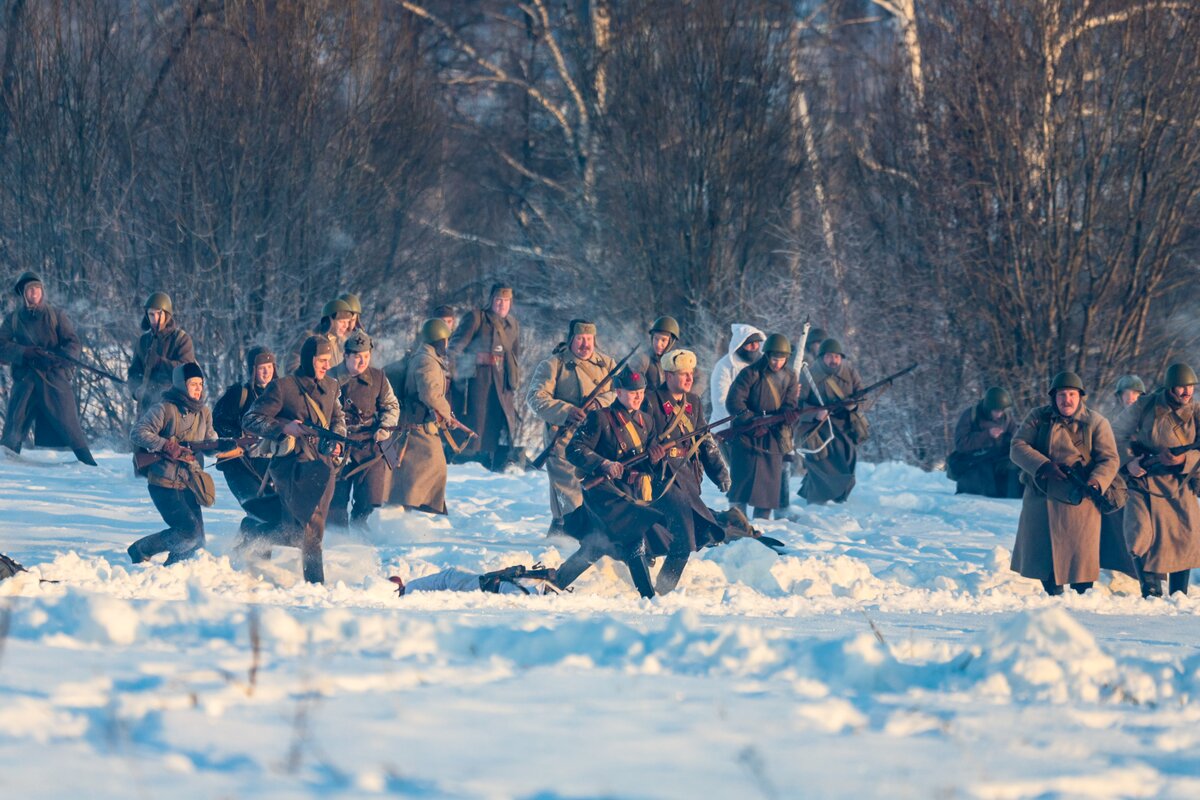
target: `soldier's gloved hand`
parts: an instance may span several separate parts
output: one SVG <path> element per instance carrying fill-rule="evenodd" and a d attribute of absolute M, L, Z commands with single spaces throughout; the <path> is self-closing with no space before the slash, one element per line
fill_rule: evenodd
<path fill-rule="evenodd" d="M 166 440 L 162 448 L 162 452 L 172 459 L 179 460 L 184 457 L 185 450 L 178 442 L 171 440 Z"/>
<path fill-rule="evenodd" d="M 568 412 L 568 423 L 575 424 L 582 423 L 586 418 L 586 413 L 583 409 L 576 407 L 572 407 Z"/>
<path fill-rule="evenodd" d="M 1164 448 L 1157 456 L 1158 462 L 1165 466 L 1176 466 L 1182 463 L 1186 460 L 1186 456 L 1182 454 L 1178 455 L 1173 455 L 1168 449 Z"/>
<path fill-rule="evenodd" d="M 1140 457 L 1136 457 L 1128 462 L 1125 466 L 1126 471 L 1131 477 L 1138 478 L 1145 476 L 1147 471 L 1142 466 Z"/>
<path fill-rule="evenodd" d="M 816 412 L 816 419 L 823 422 L 829 415 L 828 409 L 823 408 Z"/>
<path fill-rule="evenodd" d="M 604 474 L 610 478 L 615 479 L 619 479 L 623 476 L 624 470 L 623 466 L 619 462 L 609 461 L 605 461 L 601 469 Z"/>
<path fill-rule="evenodd" d="M 666 450 L 660 443 L 651 443 L 648 448 L 649 456 L 651 463 L 656 464 L 663 460 L 666 455 Z"/>
<path fill-rule="evenodd" d="M 1088 481 L 1088 485 L 1098 492 L 1101 488 L 1099 482 L 1095 479 L 1091 479 Z"/>
<path fill-rule="evenodd" d="M 718 487 L 722 493 L 728 493 L 731 488 L 731 480 L 729 474 L 725 474 L 720 476 Z"/>
<path fill-rule="evenodd" d="M 1004 428 L 1000 426 L 992 426 L 987 429 L 989 434 L 993 438 L 998 438 L 1004 433 Z"/>
<path fill-rule="evenodd" d="M 1052 478 L 1062 481 L 1067 480 L 1067 475 L 1060 465 L 1052 461 L 1049 461 L 1040 467 L 1037 473 L 1037 477 L 1045 479 Z"/>
<path fill-rule="evenodd" d="M 374 442 L 383 442 L 387 440 L 391 437 L 392 433 L 391 431 L 381 429 L 374 432 Z"/>
<path fill-rule="evenodd" d="M 799 420 L 801 415 L 799 409 L 787 409 L 784 413 L 786 423 L 791 426 L 796 425 Z"/>
<path fill-rule="evenodd" d="M 300 437 L 305 435 L 304 429 L 299 420 L 292 420 L 283 425 L 282 429 L 282 433 L 289 436 Z"/>

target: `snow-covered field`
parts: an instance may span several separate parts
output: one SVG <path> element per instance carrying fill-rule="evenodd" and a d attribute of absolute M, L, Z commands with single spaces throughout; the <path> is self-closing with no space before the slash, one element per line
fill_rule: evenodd
<path fill-rule="evenodd" d="M 784 558 L 748 540 L 695 556 L 676 594 L 640 601 L 620 568 L 606 561 L 563 596 L 529 597 L 440 592 L 396 597 L 387 576 L 417 577 L 452 566 L 478 571 L 539 560 L 554 566 L 574 549 L 570 540 L 548 540 L 544 474 L 491 475 L 474 466 L 452 470 L 448 520 L 385 510 L 368 538 L 335 530 L 326 539 L 327 588 L 298 583 L 297 553 L 285 550 L 253 570 L 227 557 L 240 515 L 221 482 L 217 508 L 206 512 L 210 554 L 174 567 L 128 565 L 125 546 L 162 526 L 125 454 L 101 454 L 99 471 L 66 462 L 62 453 L 0 457 L 0 548 L 33 570 L 0 584 L 0 789 L 6 797 L 247 797 L 399 795 L 421 797 L 920 797 L 1200 797 L 1200 600 L 1141 600 L 1131 582 L 1052 600 L 1006 569 L 1020 502 L 955 497 L 945 477 L 896 464 L 860 466 L 860 487 L 844 507 L 794 508 L 795 520 L 762 526 L 790 545 Z"/>

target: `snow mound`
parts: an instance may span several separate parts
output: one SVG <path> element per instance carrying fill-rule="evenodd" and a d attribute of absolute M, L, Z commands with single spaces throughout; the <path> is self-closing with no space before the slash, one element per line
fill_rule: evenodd
<path fill-rule="evenodd" d="M 952 662 L 952 668 L 988 694 L 1025 701 L 1038 700 L 1062 703 L 1074 700 L 1097 702 L 1104 700 L 1129 701 L 1140 704 L 1155 702 L 1159 693 L 1155 681 L 1136 667 L 1122 666 L 1101 648 L 1094 637 L 1062 608 L 1052 608 L 1019 613 L 978 635 L 974 643 Z"/>

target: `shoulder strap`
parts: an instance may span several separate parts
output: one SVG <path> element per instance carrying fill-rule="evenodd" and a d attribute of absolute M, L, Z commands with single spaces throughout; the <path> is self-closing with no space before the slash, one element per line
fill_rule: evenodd
<path fill-rule="evenodd" d="M 320 423 L 321 427 L 328 429 L 330 426 L 327 418 L 318 405 L 304 389 L 297 376 L 293 376 L 297 389 L 307 402 L 316 420 Z"/>

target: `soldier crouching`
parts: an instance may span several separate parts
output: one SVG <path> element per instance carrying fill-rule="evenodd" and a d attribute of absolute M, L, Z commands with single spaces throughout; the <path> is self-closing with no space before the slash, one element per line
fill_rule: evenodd
<path fill-rule="evenodd" d="M 184 443 L 217 440 L 210 410 L 203 403 L 204 377 L 199 365 L 187 363 L 173 369 L 172 387 L 164 392 L 160 401 L 148 407 L 131 431 L 130 438 L 136 448 L 162 455 L 145 470 L 150 498 L 169 528 L 134 542 L 127 551 L 133 564 L 141 563 L 162 552 L 168 552 L 167 566 L 192 557 L 205 543 L 201 505 L 212 505 L 212 481 L 202 470 L 202 456 L 187 449 Z"/>

